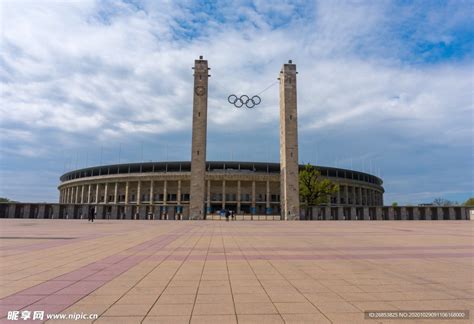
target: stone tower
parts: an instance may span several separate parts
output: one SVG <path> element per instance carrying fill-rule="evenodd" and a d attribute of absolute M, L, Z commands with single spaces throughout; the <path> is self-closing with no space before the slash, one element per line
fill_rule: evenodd
<path fill-rule="evenodd" d="M 201 57 L 195 61 L 194 74 L 193 118 L 192 135 L 191 175 L 190 186 L 190 196 L 189 219 L 204 219 L 204 203 L 205 183 L 206 161 L 206 147 L 207 125 L 208 80 L 208 62 Z"/>
<path fill-rule="evenodd" d="M 284 64 L 280 74 L 280 170 L 280 177 L 281 189 L 280 193 L 282 217 L 287 220 L 299 219 L 299 188 L 298 145 L 297 110 L 297 100 L 296 65 L 290 60 L 288 64 Z"/>

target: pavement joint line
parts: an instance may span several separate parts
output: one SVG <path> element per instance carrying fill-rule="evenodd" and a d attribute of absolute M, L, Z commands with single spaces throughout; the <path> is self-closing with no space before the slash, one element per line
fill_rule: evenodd
<path fill-rule="evenodd" d="M 221 234 L 221 237 L 224 253 L 226 265 L 228 279 L 229 281 L 230 289 L 232 298 L 234 313 L 237 324 L 238 324 L 239 320 L 237 314 L 236 306 L 235 304 L 235 300 L 232 287 L 232 283 L 229 271 L 226 248 L 224 237 Z M 220 227 L 221 231 L 222 229 L 222 224 Z"/>
<path fill-rule="evenodd" d="M 260 286 L 263 290 L 272 304 L 275 309 L 283 322 L 283 323 L 287 323 L 286 322 L 284 318 L 277 307 L 276 308 L 270 296 L 259 278 L 256 273 L 254 268 L 253 268 L 246 255 L 244 255 L 246 261 L 248 266 L 252 272 L 258 282 Z M 237 241 L 233 236 L 232 238 L 235 242 L 236 246 L 240 249 L 240 246 Z"/>
<path fill-rule="evenodd" d="M 199 290 L 201 286 L 201 283 L 206 265 L 207 259 L 207 257 L 209 253 L 209 249 L 212 243 L 212 242 L 214 235 L 215 228 L 213 226 L 212 228 L 212 234 L 209 240 L 208 249 L 206 255 L 206 259 L 204 260 L 199 281 L 199 283 L 194 300 L 194 302 L 192 308 L 190 317 L 188 323 L 190 324 L 193 316 L 194 310 L 197 300 L 199 294 Z M 191 253 L 192 249 L 190 252 Z"/>
<path fill-rule="evenodd" d="M 383 269 L 383 271 L 390 273 L 390 276 L 400 278 L 400 279 L 408 281 L 414 277 L 415 278 L 418 280 L 422 279 L 425 280 L 427 279 L 421 278 L 419 276 L 411 274 L 401 274 L 389 269 Z M 441 283 L 436 282 L 436 284 L 439 284 L 444 286 L 444 289 L 439 288 L 435 288 L 435 291 L 447 294 L 453 297 L 457 297 L 456 296 L 450 295 L 449 292 L 445 292 L 448 291 L 449 291 L 449 287 L 446 286 Z M 370 263 L 372 262 L 368 261 L 366 261 Z M 407 278 L 403 277 L 406 276 L 407 276 Z"/>
<path fill-rule="evenodd" d="M 408 275 L 406 274 L 401 274 L 385 268 L 381 268 L 382 271 L 390 274 L 391 277 L 397 277 L 402 280 L 410 282 L 410 276 L 406 277 L 404 277 Z M 332 290 L 332 292 L 336 294 L 344 300 L 349 303 L 353 306 L 359 309 L 361 309 L 356 305 L 355 305 L 350 301 L 348 300 L 342 295 L 338 292 L 333 290 L 325 284 L 321 282 L 321 284 L 327 288 Z M 372 261 L 366 260 L 365 262 L 358 260 L 354 261 L 354 262 L 363 264 L 364 263 L 369 263 L 375 265 Z M 393 304 L 388 301 L 382 301 L 388 304 L 393 306 Z M 438 292 L 442 292 L 445 293 L 445 291 L 438 288 Z M 405 298 L 401 299 L 399 301 L 403 301 L 407 299 Z"/>
<path fill-rule="evenodd" d="M 0 266 L 11 274 L 0 276 L 0 289 L 7 298 L 19 292 L 44 284 L 42 288 L 34 289 L 0 304 L 1 315 L 33 303 L 50 313 L 81 311 L 100 314 L 99 321 L 126 322 L 130 321 L 141 322 L 182 319 L 187 322 L 204 319 L 242 322 L 246 320 L 277 320 L 286 323 L 296 320 L 317 321 L 340 323 L 363 322 L 363 312 L 381 307 L 394 311 L 410 309 L 465 309 L 474 312 L 474 290 L 471 286 L 474 256 L 471 252 L 473 222 L 423 222 L 375 223 L 349 222 L 342 224 L 334 222 L 252 222 L 156 222 L 114 222 L 112 230 L 108 230 L 103 238 L 91 241 L 98 242 L 95 249 L 85 242 L 56 248 L 32 251 L 31 269 L 13 271 L 25 267 L 18 262 L 20 255 L 5 257 L 8 249 L 0 251 L 0 259 L 15 262 L 17 266 Z M 71 229 L 70 222 L 59 220 L 43 228 L 39 226 L 22 229 L 33 235 L 41 232 L 74 236 L 83 237 L 89 233 L 102 231 L 104 227 L 87 226 L 76 221 Z M 355 232 L 371 233 L 384 226 L 383 235 L 351 235 L 345 231 L 353 226 Z M 19 235 L 15 227 L 0 221 L 8 236 Z M 2 245 L 14 249 L 16 244 L 24 244 L 22 240 L 1 240 Z M 186 234 L 172 234 L 176 229 L 188 227 Z M 117 232 L 126 233 L 123 228 L 130 229 L 131 234 L 120 237 Z M 64 250 L 77 255 L 66 258 Z M 285 237 L 279 234 L 288 232 L 296 234 Z M 104 309 L 120 304 L 105 314 Z M 249 317 L 240 313 L 259 313 Z M 94 293 L 97 286 L 108 285 Z M 28 279 L 24 281 L 17 279 L 27 275 Z M 215 313 L 228 313 L 223 318 Z M 166 314 L 178 316 L 153 317 Z M 376 257 L 384 252 L 388 257 Z M 459 230 L 460 236 L 450 234 Z M 467 235 L 466 229 L 471 229 L 471 235 Z M 44 257 L 52 263 L 45 264 Z M 79 303 L 86 296 L 92 297 Z M 346 235 L 322 235 L 338 233 Z"/>
<path fill-rule="evenodd" d="M 63 255 L 73 255 L 73 253 L 72 252 L 88 248 L 89 246 L 93 246 L 97 244 L 97 242 L 93 242 L 92 240 L 97 239 L 108 238 L 108 236 L 106 235 L 99 235 L 101 236 L 96 236 L 90 240 L 84 240 L 80 242 L 79 243 L 86 242 L 88 243 L 87 245 L 83 246 L 79 246 L 71 251 L 71 250 L 64 251 L 57 254 L 50 255 L 50 253 L 55 253 L 55 251 L 49 251 L 47 255 L 46 256 L 56 257 L 60 257 Z M 23 262 L 14 264 L 14 265 L 27 263 L 32 261 L 30 260 Z M 117 241 L 123 241 L 123 238 L 117 238 Z M 115 243 L 110 241 L 109 245 L 113 245 Z M 23 256 L 21 256 L 21 259 L 23 260 L 26 258 Z M 107 246 L 102 249 L 107 250 Z M 74 243 L 78 243 L 78 242 L 77 241 Z M 59 246 L 57 247 L 61 247 L 63 246 Z"/>
<path fill-rule="evenodd" d="M 21 308 L 26 309 L 27 307 L 31 307 L 42 300 L 47 298 L 64 289 L 76 284 L 86 278 L 85 277 L 75 281 L 71 281 L 71 284 L 63 287 L 55 291 L 32 303 Z M 21 295 L 21 293 L 28 290 L 42 285 L 43 284 L 56 280 L 51 279 L 44 282 L 22 290 L 18 292 L 8 296 L 1 298 L 0 301 L 7 298 L 17 295 Z M 127 256 L 125 256 L 117 261 L 110 265 L 116 264 L 129 258 L 141 252 L 138 251 L 134 254 Z M 103 259 L 90 263 L 85 266 L 70 272 L 69 273 L 80 271 L 80 269 L 94 264 L 111 257 L 110 256 Z M 61 311 L 80 301 L 80 300 L 88 295 L 94 291 L 91 291 L 78 300 L 62 309 Z M 105 269 L 100 269 L 93 273 L 86 277 L 88 278 Z M 106 283 L 112 280 L 112 279 L 108 281 L 104 281 L 102 285 L 97 287 L 95 290 L 99 288 Z M 138 245 L 138 246 L 150 241 L 154 241 L 152 239 Z M 54 278 L 58 278 L 68 274 L 64 274 Z M 116 277 L 121 274 L 128 270 L 124 270 L 123 272 L 119 273 Z M 134 247 L 127 248 L 125 251 L 129 250 Z M 160 241 L 156 242 L 159 243 Z"/>
<path fill-rule="evenodd" d="M 46 273 L 54 269 L 56 269 L 78 261 L 93 257 L 106 251 L 107 251 L 107 247 L 102 247 L 102 249 L 98 251 L 94 249 L 94 253 L 89 255 L 86 255 L 81 258 L 77 259 L 73 259 L 69 262 L 55 267 L 46 269 L 41 272 L 30 275 L 20 278 L 16 279 L 16 281 L 24 280 L 32 276 L 34 276 L 42 273 Z M 74 252 L 83 250 L 84 249 L 88 247 L 86 246 L 87 247 L 82 247 L 71 251 L 67 251 L 59 255 L 55 255 L 51 257 L 55 257 L 59 259 L 62 254 L 71 255 L 75 255 L 75 253 Z M 31 266 L 29 266 L 21 270 L 27 269 Z M 45 261 L 45 265 L 46 264 L 50 263 L 47 261 Z M 109 245 L 113 245 L 112 241 Z M 38 264 L 40 265 L 36 265 L 36 266 L 40 266 L 43 264 Z"/>
<path fill-rule="evenodd" d="M 169 279 L 168 283 L 159 295 L 155 300 L 153 304 L 152 304 L 140 323 L 142 323 L 143 322 L 145 318 L 147 318 L 150 312 L 156 304 L 160 298 L 169 286 L 170 284 L 185 262 L 185 260 L 183 260 L 180 265 L 179 265 L 171 278 Z M 202 236 L 201 236 L 195 241 L 194 245 L 195 247 L 202 238 Z M 186 239 L 186 241 L 191 239 L 194 237 L 190 236 Z M 193 228 L 189 227 L 190 228 L 190 232 L 192 232 Z M 192 248 L 191 250 L 188 254 L 188 256 L 191 254 Z M 166 257 L 168 258 L 171 254 L 170 254 Z"/>
<path fill-rule="evenodd" d="M 333 321 L 318 307 L 312 302 L 308 299 L 306 295 L 305 295 L 290 281 L 275 267 L 271 260 L 266 260 L 267 264 L 268 262 L 274 270 L 279 273 L 282 278 L 286 281 L 295 289 L 312 305 L 331 323 L 333 323 Z M 252 245 L 253 248 L 259 253 L 260 253 L 255 247 L 255 245 Z"/>
<path fill-rule="evenodd" d="M 25 277 L 17 279 L 16 278 L 17 281 L 21 280 L 25 280 L 26 278 L 50 271 L 61 267 L 66 266 L 71 263 L 78 262 L 76 261 L 82 260 L 93 257 L 100 254 L 104 252 L 110 251 L 110 247 L 108 246 L 102 246 L 100 251 L 94 250 L 94 254 L 87 254 L 83 257 L 78 259 L 73 259 L 69 262 L 52 268 L 46 269 L 40 272 L 33 275 L 29 275 Z M 75 255 L 74 251 L 82 250 L 87 248 L 87 246 L 83 246 L 72 251 L 65 251 L 63 254 Z M 107 245 L 115 245 L 114 240 Z M 52 257 L 60 257 L 61 253 L 60 256 L 56 255 Z M 90 264 L 90 263 L 88 263 L 83 266 L 86 266 Z M 35 266 L 41 266 L 42 264 L 38 265 Z M 45 261 L 46 264 L 49 261 Z M 97 262 L 98 261 L 95 261 L 91 263 Z M 53 279 L 48 279 L 51 280 L 55 280 Z M 45 282 L 48 281 L 47 279 Z M 116 253 L 117 254 L 121 252 Z"/>

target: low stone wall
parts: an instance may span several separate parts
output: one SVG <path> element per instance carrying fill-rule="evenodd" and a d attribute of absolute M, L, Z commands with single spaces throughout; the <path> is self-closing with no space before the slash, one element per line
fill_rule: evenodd
<path fill-rule="evenodd" d="M 312 215 L 305 215 L 301 219 L 312 220 L 467 220 L 471 219 L 472 207 L 456 206 L 404 206 L 390 207 L 312 207 Z"/>
<path fill-rule="evenodd" d="M 20 203 L 0 203 L 0 218 L 46 219 L 87 219 L 91 209 L 93 209 L 96 219 L 141 219 L 145 220 L 162 219 L 168 220 L 183 219 L 183 215 L 188 215 L 188 206 L 168 206 L 146 205 L 128 204 L 130 205 L 119 204 L 115 205 L 111 204 L 106 205 L 102 204 L 97 205 L 93 204 L 54 204 Z"/>
<path fill-rule="evenodd" d="M 93 208 L 97 219 L 129 219 L 158 220 L 162 219 L 171 220 L 187 219 L 188 212 L 188 206 L 177 206 L 173 205 L 163 206 L 158 205 L 116 204 L 89 204 L 68 204 L 20 203 L 0 203 L 0 218 L 45 219 L 87 219 L 89 211 Z M 312 215 L 304 215 L 303 210 L 301 220 L 466 220 L 473 219 L 474 207 L 454 206 L 409 206 L 387 207 L 342 207 L 332 206 L 330 207 L 312 207 Z"/>

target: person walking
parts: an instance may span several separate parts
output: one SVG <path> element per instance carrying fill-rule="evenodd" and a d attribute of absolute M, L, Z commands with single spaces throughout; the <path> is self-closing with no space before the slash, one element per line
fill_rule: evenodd
<path fill-rule="evenodd" d="M 229 214 L 230 216 L 229 210 L 225 210 L 225 213 L 226 221 L 229 221 Z"/>
<path fill-rule="evenodd" d="M 95 217 L 95 212 L 94 207 L 91 207 L 89 211 L 88 217 L 88 221 L 89 221 L 93 222 Z"/>

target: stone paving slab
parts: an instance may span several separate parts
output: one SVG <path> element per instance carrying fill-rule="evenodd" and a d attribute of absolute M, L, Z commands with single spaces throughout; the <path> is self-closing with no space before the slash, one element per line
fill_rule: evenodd
<path fill-rule="evenodd" d="M 331 323 L 415 323 L 409 320 L 364 320 L 364 311 L 445 310 L 469 310 L 474 314 L 474 223 L 467 221 L 395 221 L 366 222 L 354 221 L 324 222 L 240 221 L 222 222 L 200 221 L 107 221 L 65 220 L 1 219 L 0 227 L 0 323 L 15 323 L 7 318 L 8 311 L 40 311 L 65 314 L 97 314 L 98 319 L 68 320 L 49 320 L 48 323 Z M 24 323 L 41 323 L 41 320 L 20 320 Z M 440 323 L 453 321 L 435 320 Z"/>

